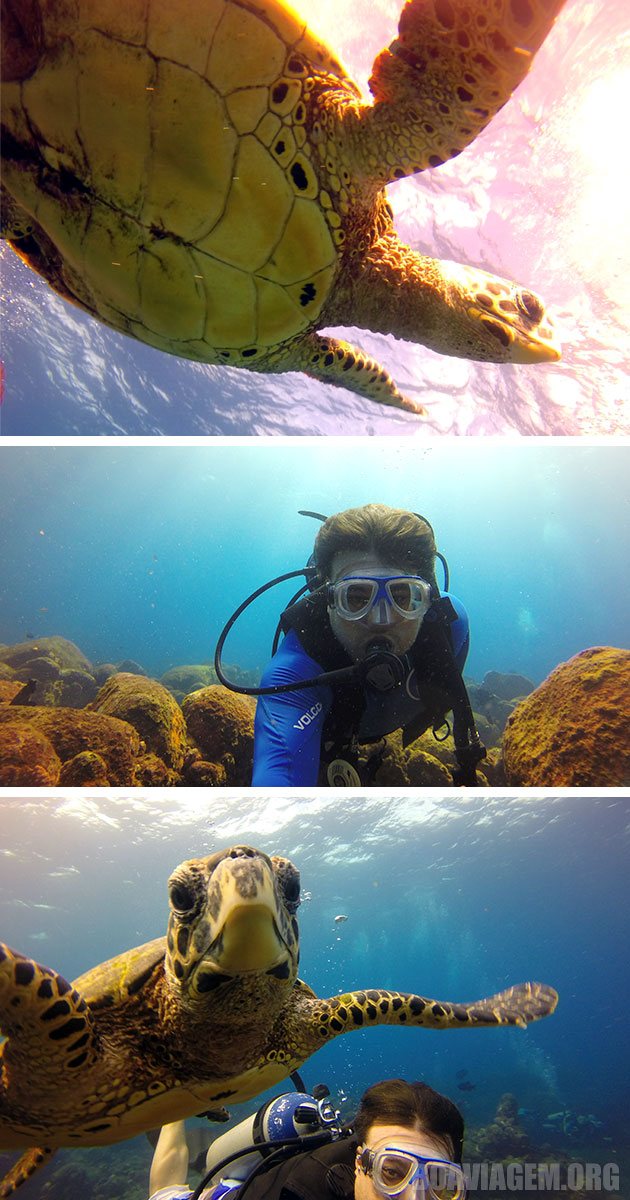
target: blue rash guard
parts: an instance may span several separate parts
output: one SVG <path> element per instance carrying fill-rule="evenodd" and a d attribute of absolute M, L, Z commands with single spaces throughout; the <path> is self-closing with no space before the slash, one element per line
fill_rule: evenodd
<path fill-rule="evenodd" d="M 328 684 L 258 697 L 255 724 L 253 786 L 316 786 L 318 781 L 323 727 L 333 702 L 333 690 Z M 377 693 L 366 686 L 366 708 L 357 732 L 358 738 L 374 739 L 401 727 L 423 711 L 422 695 L 414 692 L 412 675 L 404 686 L 389 693 Z M 307 679 L 321 674 L 325 669 L 306 652 L 296 632 L 291 628 L 262 675 L 261 686 L 266 687 Z M 456 597 L 444 592 L 458 616 L 450 625 L 454 657 L 458 667 L 462 669 L 468 652 L 469 624 L 465 609 Z"/>

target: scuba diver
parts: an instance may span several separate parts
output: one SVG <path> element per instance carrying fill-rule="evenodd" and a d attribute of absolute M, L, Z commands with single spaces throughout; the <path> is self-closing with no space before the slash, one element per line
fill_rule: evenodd
<path fill-rule="evenodd" d="M 280 577 L 259 589 L 241 605 L 221 633 L 214 660 L 220 682 L 236 691 L 259 696 L 255 725 L 253 786 L 350 786 L 373 783 L 385 750 L 384 736 L 402 728 L 404 747 L 426 730 L 451 732 L 445 715 L 452 711 L 457 766 L 453 773 L 455 784 L 476 785 L 476 766 L 486 753 L 477 732 L 462 673 L 469 646 L 468 618 L 462 603 L 449 593 L 447 561 L 438 553 L 431 524 L 421 515 L 379 504 L 370 504 L 326 517 L 316 513 L 303 513 L 322 521 L 307 568 Z M 240 687 L 225 677 L 220 654 L 227 634 L 238 616 L 257 596 L 280 581 L 303 573 L 308 581 L 281 615 L 271 658 L 258 688 Z M 435 574 L 435 558 L 443 561 L 446 589 L 440 594 Z M 359 760 L 359 746 L 368 747 L 367 762 Z M 285 635 L 277 649 L 280 631 Z"/>
<path fill-rule="evenodd" d="M 464 1200 L 465 1180 L 461 1165 L 464 1123 L 457 1106 L 424 1083 L 392 1079 L 375 1084 L 363 1094 L 352 1127 L 343 1127 L 331 1103 L 304 1093 L 291 1093 L 272 1099 L 254 1115 L 214 1141 L 208 1150 L 205 1175 L 193 1192 L 181 1181 L 187 1174 L 189 1157 L 183 1121 L 162 1127 L 153 1159 L 150 1177 L 150 1200 L 394 1200 Z"/>

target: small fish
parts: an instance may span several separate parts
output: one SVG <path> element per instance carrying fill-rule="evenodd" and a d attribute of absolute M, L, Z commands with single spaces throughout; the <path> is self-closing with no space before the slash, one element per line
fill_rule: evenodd
<path fill-rule="evenodd" d="M 335 923 L 339 924 L 344 922 L 348 919 L 347 915 L 340 914 L 334 917 L 334 919 Z"/>
<path fill-rule="evenodd" d="M 34 639 L 36 635 L 32 634 L 32 632 L 27 631 L 25 634 L 25 640 L 32 640 Z"/>
<path fill-rule="evenodd" d="M 39 612 L 42 613 L 46 613 L 49 611 L 48 607 L 44 606 L 42 606 L 39 608 Z"/>
<path fill-rule="evenodd" d="M 461 1079 L 468 1075 L 468 1071 L 466 1068 L 462 1068 L 456 1072 L 456 1078 Z"/>
<path fill-rule="evenodd" d="M 466 1080 L 457 1084 L 458 1089 L 462 1091 L 469 1092 L 476 1089 L 476 1085 L 472 1083 L 468 1080 Z"/>
<path fill-rule="evenodd" d="M 37 688 L 37 681 L 30 678 L 16 694 L 9 703 L 14 706 L 25 706 L 30 704 L 33 696 Z"/>

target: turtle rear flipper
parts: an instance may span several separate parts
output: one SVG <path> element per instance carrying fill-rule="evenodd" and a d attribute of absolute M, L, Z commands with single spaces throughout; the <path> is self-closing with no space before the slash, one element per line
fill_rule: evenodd
<path fill-rule="evenodd" d="M 5 1200 L 14 1194 L 21 1185 L 28 1181 L 37 1170 L 46 1163 L 55 1152 L 54 1148 L 33 1148 L 24 1153 L 4 1176 L 0 1183 L 0 1200 Z"/>
<path fill-rule="evenodd" d="M 480 18 L 467 0 L 409 0 L 402 10 L 397 38 L 375 58 L 369 85 L 376 104 L 362 110 L 359 119 L 361 138 L 353 139 L 370 180 L 385 183 L 443 163 L 468 146 L 500 110 L 527 73 L 537 52 L 561 9 L 565 0 L 528 0 L 527 5 L 504 0 L 485 7 Z M 347 119 L 352 130 L 357 118 L 351 109 Z"/>

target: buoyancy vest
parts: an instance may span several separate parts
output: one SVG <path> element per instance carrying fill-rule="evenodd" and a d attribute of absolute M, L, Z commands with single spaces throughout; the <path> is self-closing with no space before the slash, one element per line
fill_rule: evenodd
<path fill-rule="evenodd" d="M 302 1153 L 255 1179 L 247 1190 L 245 1200 L 352 1200 L 354 1193 L 354 1163 L 357 1145 L 356 1138 L 344 1138 L 311 1152 Z"/>
<path fill-rule="evenodd" d="M 475 766 L 486 753 L 480 742 L 462 675 L 454 656 L 451 626 L 459 617 L 449 597 L 440 597 L 434 600 L 422 623 L 416 640 L 402 659 L 406 673 L 415 675 L 415 685 L 419 699 L 418 711 L 402 727 L 403 746 L 407 746 L 431 726 L 435 730 L 444 724 L 446 714 L 452 710 L 455 747 L 460 768 L 456 782 L 475 784 Z M 280 622 L 285 633 L 293 628 L 308 655 L 328 672 L 352 664 L 352 659 L 333 633 L 328 616 L 326 589 L 320 587 L 281 613 Z M 344 755 L 355 740 L 366 704 L 366 685 L 359 677 L 334 684 L 333 701 L 324 726 L 322 742 L 328 760 Z"/>

